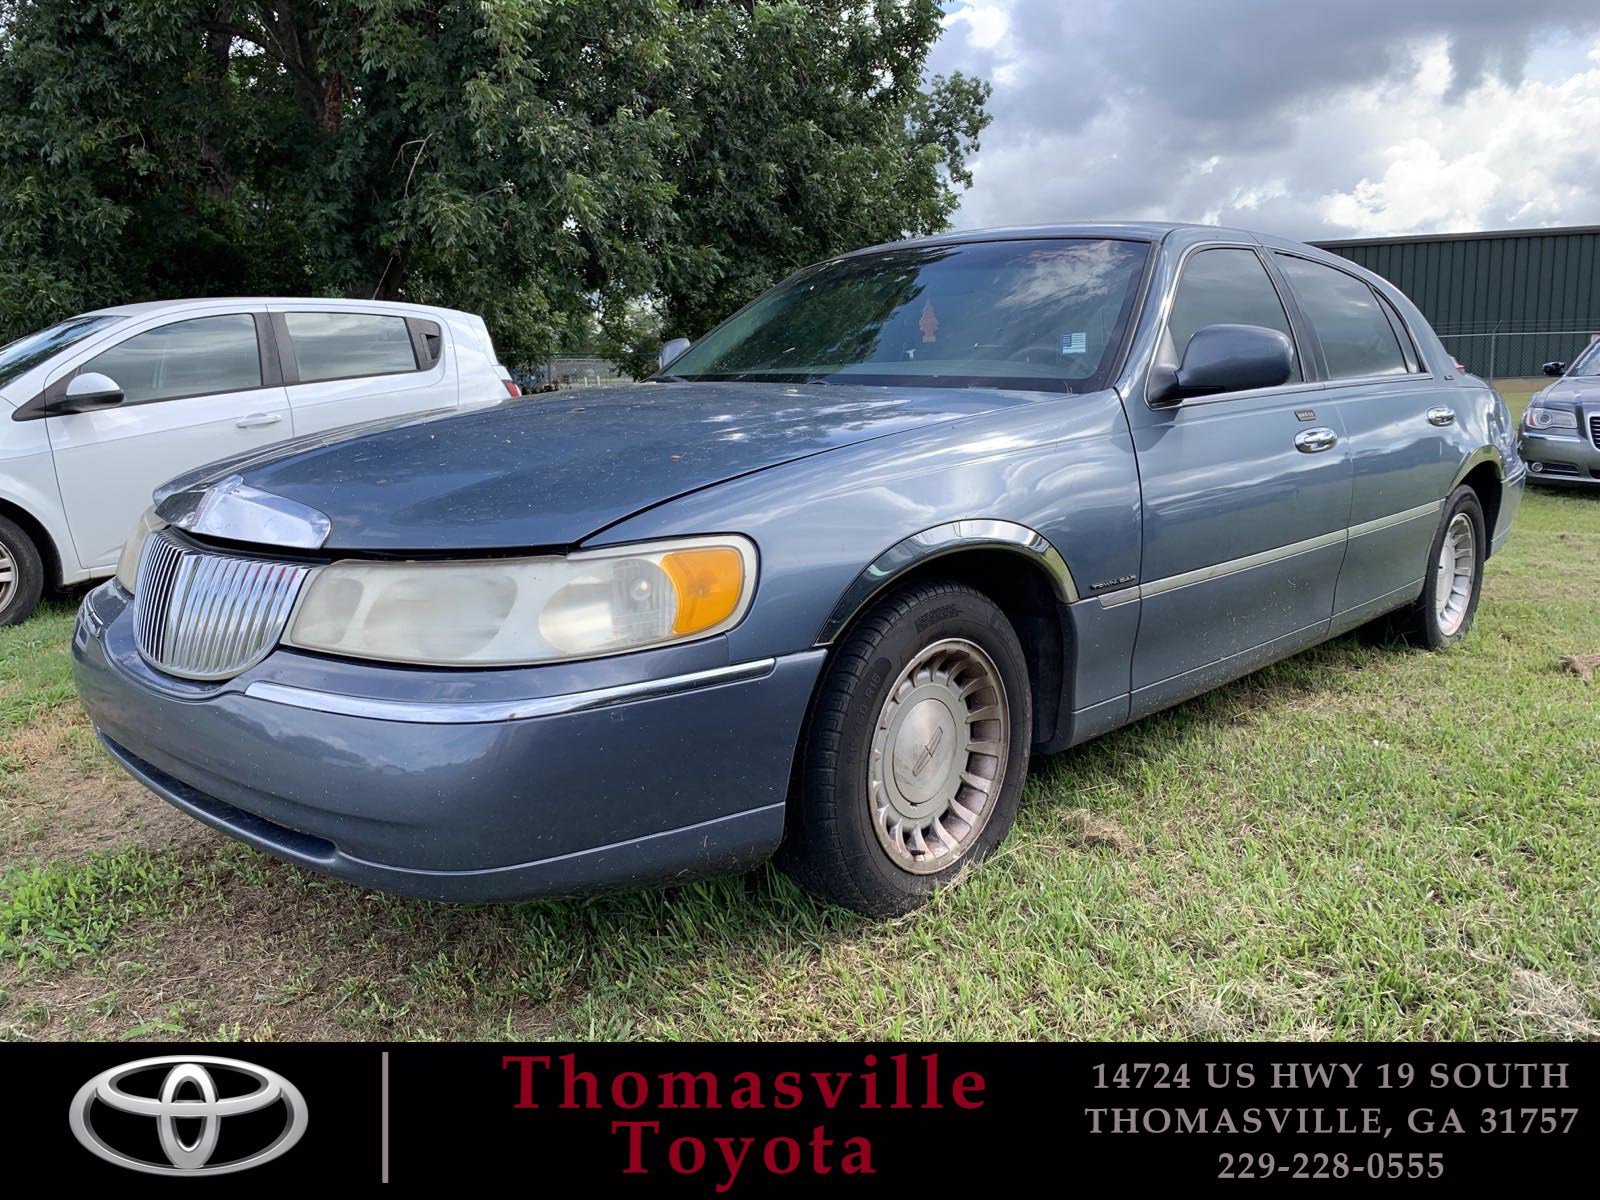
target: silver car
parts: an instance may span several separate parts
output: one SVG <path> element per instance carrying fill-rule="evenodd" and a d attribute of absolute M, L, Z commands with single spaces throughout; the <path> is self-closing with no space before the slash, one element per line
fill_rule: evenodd
<path fill-rule="evenodd" d="M 1600 341 L 1595 341 L 1569 366 L 1559 362 L 1545 363 L 1544 372 L 1560 378 L 1532 397 L 1521 423 L 1520 456 L 1527 463 L 1531 481 L 1546 484 L 1600 488 Z"/>

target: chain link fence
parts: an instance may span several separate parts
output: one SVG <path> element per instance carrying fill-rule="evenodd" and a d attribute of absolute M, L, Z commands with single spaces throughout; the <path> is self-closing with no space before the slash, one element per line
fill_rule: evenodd
<path fill-rule="evenodd" d="M 525 393 L 600 387 L 633 382 L 632 377 L 622 373 L 610 362 L 597 356 L 575 355 L 559 357 L 542 364 L 524 365 L 511 368 L 512 376 Z"/>
<path fill-rule="evenodd" d="M 1575 322 L 1558 329 L 1531 327 L 1525 323 L 1505 322 L 1491 326 L 1435 326 L 1444 346 L 1473 373 L 1487 379 L 1541 376 L 1544 363 L 1555 361 L 1570 363 L 1592 342 L 1600 339 L 1600 318 L 1595 318 L 1580 327 Z"/>

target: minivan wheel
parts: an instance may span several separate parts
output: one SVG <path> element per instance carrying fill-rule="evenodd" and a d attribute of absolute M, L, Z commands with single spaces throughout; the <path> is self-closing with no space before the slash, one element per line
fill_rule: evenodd
<path fill-rule="evenodd" d="M 18 624 L 33 612 L 42 596 L 44 573 L 41 556 L 31 537 L 14 522 L 0 516 L 0 627 Z"/>
<path fill-rule="evenodd" d="M 1485 520 L 1477 492 L 1465 485 L 1456 489 L 1448 499 L 1425 566 L 1424 591 L 1408 612 L 1404 631 L 1429 649 L 1438 649 L 1461 640 L 1469 630 L 1479 602 L 1487 543 Z"/>
<path fill-rule="evenodd" d="M 980 591 L 943 580 L 904 587 L 875 604 L 842 641 L 828 665 L 801 749 L 801 762 L 779 865 L 812 894 L 872 917 L 907 913 L 1004 839 L 1015 819 L 1026 774 L 1033 722 L 1027 663 L 1017 635 L 1002 611 Z"/>

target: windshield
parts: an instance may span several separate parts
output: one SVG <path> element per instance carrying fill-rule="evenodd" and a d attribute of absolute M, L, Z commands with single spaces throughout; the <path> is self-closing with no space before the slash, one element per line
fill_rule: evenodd
<path fill-rule="evenodd" d="M 1565 373 L 1569 376 L 1600 376 L 1600 339 L 1591 342 L 1585 351 L 1579 355 Z"/>
<path fill-rule="evenodd" d="M 0 385 L 8 384 L 36 366 L 98 330 L 125 319 L 114 315 L 91 315 L 73 318 L 14 341 L 0 348 Z"/>
<path fill-rule="evenodd" d="M 907 248 L 835 261 L 805 270 L 753 302 L 671 363 L 665 377 L 694 381 L 752 381 L 1009 388 L 1085 391 L 1102 389 L 1119 356 L 1149 250 L 1148 243 L 1109 239 L 1050 239 Z"/>

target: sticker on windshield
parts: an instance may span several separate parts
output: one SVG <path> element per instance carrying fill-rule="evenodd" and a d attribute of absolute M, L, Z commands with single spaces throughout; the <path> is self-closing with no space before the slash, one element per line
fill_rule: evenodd
<path fill-rule="evenodd" d="M 1081 355 L 1087 353 L 1087 332 L 1079 331 L 1061 335 L 1061 343 L 1060 354 L 1065 355 Z"/>

